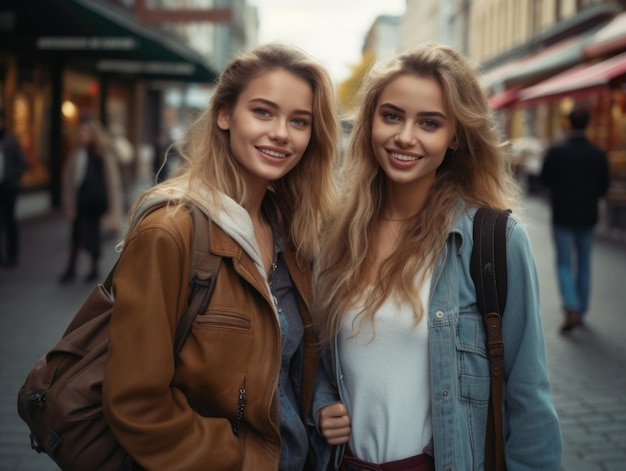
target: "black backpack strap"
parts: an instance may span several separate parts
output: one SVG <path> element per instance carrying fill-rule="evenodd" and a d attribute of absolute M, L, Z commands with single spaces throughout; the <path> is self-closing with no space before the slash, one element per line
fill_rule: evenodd
<path fill-rule="evenodd" d="M 210 252 L 210 225 L 208 217 L 194 204 L 188 204 L 194 226 L 194 233 L 191 254 L 190 284 L 191 290 L 187 310 L 179 323 L 176 333 L 174 351 L 175 357 L 180 352 L 188 336 L 196 315 L 203 315 L 206 311 L 215 286 L 217 275 L 222 258 Z"/>
<path fill-rule="evenodd" d="M 475 216 L 473 230 L 474 243 L 471 264 L 471 274 L 476 286 L 478 308 L 484 316 L 489 313 L 498 313 L 502 316 L 506 304 L 507 290 L 506 257 L 506 225 L 509 211 L 500 211 L 487 208 L 479 208 Z"/>
<path fill-rule="evenodd" d="M 503 365 L 504 347 L 502 339 L 501 323 L 506 303 L 507 291 L 506 232 L 507 219 L 510 211 L 500 211 L 488 208 L 479 208 L 475 216 L 473 228 L 473 246 L 470 270 L 476 289 L 478 308 L 483 316 L 487 337 L 487 352 L 490 364 L 491 385 L 485 451 L 485 471 L 505 470 L 502 406 L 503 400 Z"/>

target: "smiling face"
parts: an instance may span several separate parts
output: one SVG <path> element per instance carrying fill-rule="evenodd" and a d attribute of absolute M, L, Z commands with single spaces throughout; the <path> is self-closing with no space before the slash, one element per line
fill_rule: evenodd
<path fill-rule="evenodd" d="M 416 189 L 420 187 L 420 193 L 427 193 L 435 180 L 436 171 L 443 161 L 448 148 L 452 146 L 455 131 L 454 120 L 445 107 L 442 87 L 435 79 L 414 74 L 403 74 L 394 79 L 385 86 L 377 102 L 371 132 L 373 151 L 379 164 L 385 173 L 389 185 L 410 185 Z"/>
<path fill-rule="evenodd" d="M 312 119 L 313 93 L 312 88 L 306 80 L 281 68 L 261 74 L 248 82 L 232 109 L 220 109 L 217 122 L 221 130 L 228 130 L 232 154 L 240 166 L 244 177 L 250 183 L 266 184 L 282 177 L 295 167 L 302 157 L 310 141 L 312 129 Z"/>

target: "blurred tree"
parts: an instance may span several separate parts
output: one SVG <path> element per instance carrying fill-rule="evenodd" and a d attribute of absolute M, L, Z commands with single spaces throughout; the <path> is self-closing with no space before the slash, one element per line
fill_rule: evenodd
<path fill-rule="evenodd" d="M 361 63 L 352 66 L 352 75 L 338 85 L 338 98 L 340 107 L 342 112 L 350 112 L 353 110 L 356 100 L 357 93 L 369 68 L 372 66 L 375 61 L 375 55 L 371 52 L 363 54 Z"/>

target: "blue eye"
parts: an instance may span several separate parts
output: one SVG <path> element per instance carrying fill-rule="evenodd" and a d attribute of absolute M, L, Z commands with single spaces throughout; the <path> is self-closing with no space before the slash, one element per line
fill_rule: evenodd
<path fill-rule="evenodd" d="M 388 112 L 383 114 L 383 118 L 388 120 L 395 121 L 400 120 L 400 116 L 397 114 Z"/>
<path fill-rule="evenodd" d="M 265 109 L 261 108 L 256 108 L 258 109 L 254 109 L 253 112 L 258 115 L 264 117 L 270 117 L 271 115 L 269 111 Z"/>
<path fill-rule="evenodd" d="M 308 125 L 309 123 L 308 121 L 302 118 L 294 118 L 291 122 L 297 126 L 299 126 L 303 127 Z"/>
<path fill-rule="evenodd" d="M 426 120 L 422 122 L 423 125 L 428 128 L 439 128 L 440 126 L 438 122 L 430 120 Z"/>

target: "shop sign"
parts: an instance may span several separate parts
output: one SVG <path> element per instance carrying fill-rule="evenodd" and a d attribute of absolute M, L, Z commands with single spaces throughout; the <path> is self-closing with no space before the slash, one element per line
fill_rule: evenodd
<path fill-rule="evenodd" d="M 185 76 L 194 74 L 196 69 L 194 64 L 186 62 L 167 62 L 145 61 L 115 60 L 100 60 L 97 64 L 97 70 L 101 72 L 115 72 L 133 74 L 141 74 L 158 75 L 162 74 L 171 75 L 181 75 Z"/>
<path fill-rule="evenodd" d="M 65 37 L 55 36 L 46 36 L 37 38 L 37 48 L 41 50 L 130 50 L 134 50 L 138 48 L 138 43 L 136 39 L 132 37 L 115 36 L 111 37 L 91 37 L 69 36 Z"/>

